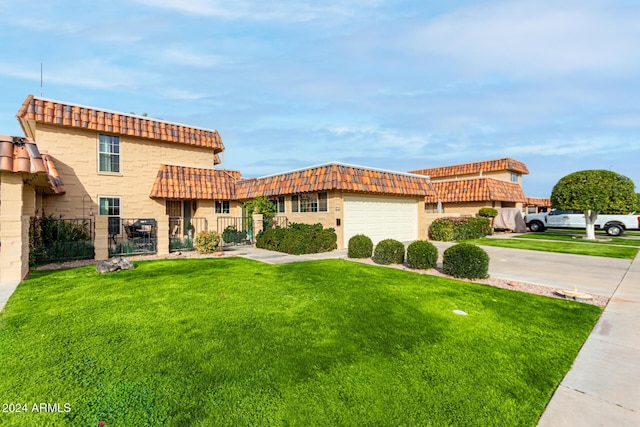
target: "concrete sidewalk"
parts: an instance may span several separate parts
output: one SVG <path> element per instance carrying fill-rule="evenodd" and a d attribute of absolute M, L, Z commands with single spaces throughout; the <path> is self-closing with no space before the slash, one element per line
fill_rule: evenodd
<path fill-rule="evenodd" d="M 598 323 L 582 348 L 571 369 L 559 386 L 538 423 L 538 427 L 579 426 L 583 427 L 600 426 L 623 427 L 640 426 L 640 255 L 638 255 L 620 282 Z"/>

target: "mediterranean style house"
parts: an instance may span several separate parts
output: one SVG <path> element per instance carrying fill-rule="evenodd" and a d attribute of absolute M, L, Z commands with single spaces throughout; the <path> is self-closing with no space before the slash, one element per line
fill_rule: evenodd
<path fill-rule="evenodd" d="M 534 198 L 527 198 L 524 194 L 522 188 L 522 176 L 529 173 L 525 164 L 510 158 L 498 159 L 431 168 L 416 170 L 411 173 L 426 175 L 430 178 L 438 196 L 425 198 L 428 205 L 439 204 L 441 212 L 454 212 L 460 214 L 476 214 L 481 207 L 509 208 L 530 209 L 546 208 L 550 206 L 550 199 Z"/>
<path fill-rule="evenodd" d="M 228 226 L 243 227 L 236 219 L 246 216 L 241 203 L 257 196 L 267 196 L 272 200 L 279 216 L 289 222 L 320 224 L 336 229 L 339 248 L 345 248 L 352 235 L 364 233 L 377 242 L 388 237 L 404 241 L 427 238 L 427 224 L 440 214 L 475 214 L 482 206 L 523 207 L 528 203 L 521 190 L 521 176 L 529 172 L 524 164 L 510 158 L 408 172 L 399 172 L 333 162 L 257 178 L 244 178 L 240 172 L 221 168 L 219 155 L 226 149 L 218 132 L 152 118 L 48 99 L 29 95 L 16 115 L 26 137 L 0 137 L 0 282 L 23 279 L 28 272 L 30 218 L 49 216 L 66 219 L 77 219 L 90 224 L 96 259 L 105 259 L 129 246 L 161 254 L 168 253 L 177 241 L 204 230 L 224 231 Z"/>

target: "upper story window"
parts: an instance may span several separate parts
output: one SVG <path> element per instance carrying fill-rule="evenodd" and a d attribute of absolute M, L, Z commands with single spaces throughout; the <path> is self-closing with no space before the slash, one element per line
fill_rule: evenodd
<path fill-rule="evenodd" d="M 511 173 L 511 182 L 518 183 L 519 181 L 519 175 L 515 173 Z"/>
<path fill-rule="evenodd" d="M 311 212 L 328 212 L 328 201 L 327 192 L 322 193 L 308 193 L 292 196 L 292 212 L 300 212 L 304 213 Z"/>
<path fill-rule="evenodd" d="M 274 203 L 275 212 L 278 213 L 285 213 L 285 197 L 283 196 L 276 197 L 278 198 L 272 200 L 273 205 Z"/>
<path fill-rule="evenodd" d="M 215 213 L 218 214 L 229 214 L 230 212 L 230 205 L 228 200 L 226 201 L 216 201 L 215 204 Z"/>
<path fill-rule="evenodd" d="M 99 160 L 99 172 L 120 173 L 120 138 L 116 136 L 105 135 L 99 134 L 99 146 L 98 150 Z"/>

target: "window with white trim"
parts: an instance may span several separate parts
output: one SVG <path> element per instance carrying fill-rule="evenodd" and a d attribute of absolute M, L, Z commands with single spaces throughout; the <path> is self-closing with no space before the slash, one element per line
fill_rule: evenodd
<path fill-rule="evenodd" d="M 229 214 L 230 212 L 230 204 L 228 200 L 224 201 L 216 201 L 215 204 L 215 213 L 218 214 Z"/>
<path fill-rule="evenodd" d="M 285 197 L 283 196 L 278 196 L 277 198 L 273 199 L 272 200 L 275 210 L 276 213 L 284 213 L 286 212 L 285 203 Z"/>
<path fill-rule="evenodd" d="M 328 211 L 328 199 L 326 191 L 321 193 L 305 193 L 298 195 L 291 196 L 292 204 L 292 212 L 299 212 L 303 213 L 326 212 Z"/>
<path fill-rule="evenodd" d="M 99 134 L 98 154 L 99 172 L 116 173 L 120 173 L 120 138 L 116 136 L 105 135 Z"/>
<path fill-rule="evenodd" d="M 120 218 L 121 212 L 121 202 L 120 197 L 99 197 L 99 214 L 102 215 L 108 216 L 108 231 L 109 235 L 116 235 L 121 234 L 120 226 L 121 222 Z"/>

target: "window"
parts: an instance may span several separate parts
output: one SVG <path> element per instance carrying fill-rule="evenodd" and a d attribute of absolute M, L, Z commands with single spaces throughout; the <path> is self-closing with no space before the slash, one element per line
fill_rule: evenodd
<path fill-rule="evenodd" d="M 328 202 L 327 193 L 306 193 L 304 194 L 292 196 L 292 212 L 301 212 L 305 213 L 310 212 L 328 212 Z"/>
<path fill-rule="evenodd" d="M 120 145 L 119 136 L 99 135 L 99 172 L 120 173 Z"/>
<path fill-rule="evenodd" d="M 100 215 L 105 215 L 109 216 L 108 223 L 108 231 L 109 235 L 116 235 L 121 234 L 120 225 L 120 213 L 121 215 L 120 207 L 121 205 L 119 197 L 99 197 L 99 203 Z"/>
<path fill-rule="evenodd" d="M 218 214 L 229 214 L 230 212 L 230 205 L 228 200 L 226 201 L 216 201 L 215 204 L 215 213 Z"/>
<path fill-rule="evenodd" d="M 272 200 L 275 210 L 276 213 L 285 213 L 285 198 L 284 196 L 280 196 L 275 199 Z"/>
<path fill-rule="evenodd" d="M 518 182 L 518 178 L 519 178 L 518 174 L 514 173 L 511 173 L 511 182 L 517 183 Z"/>

